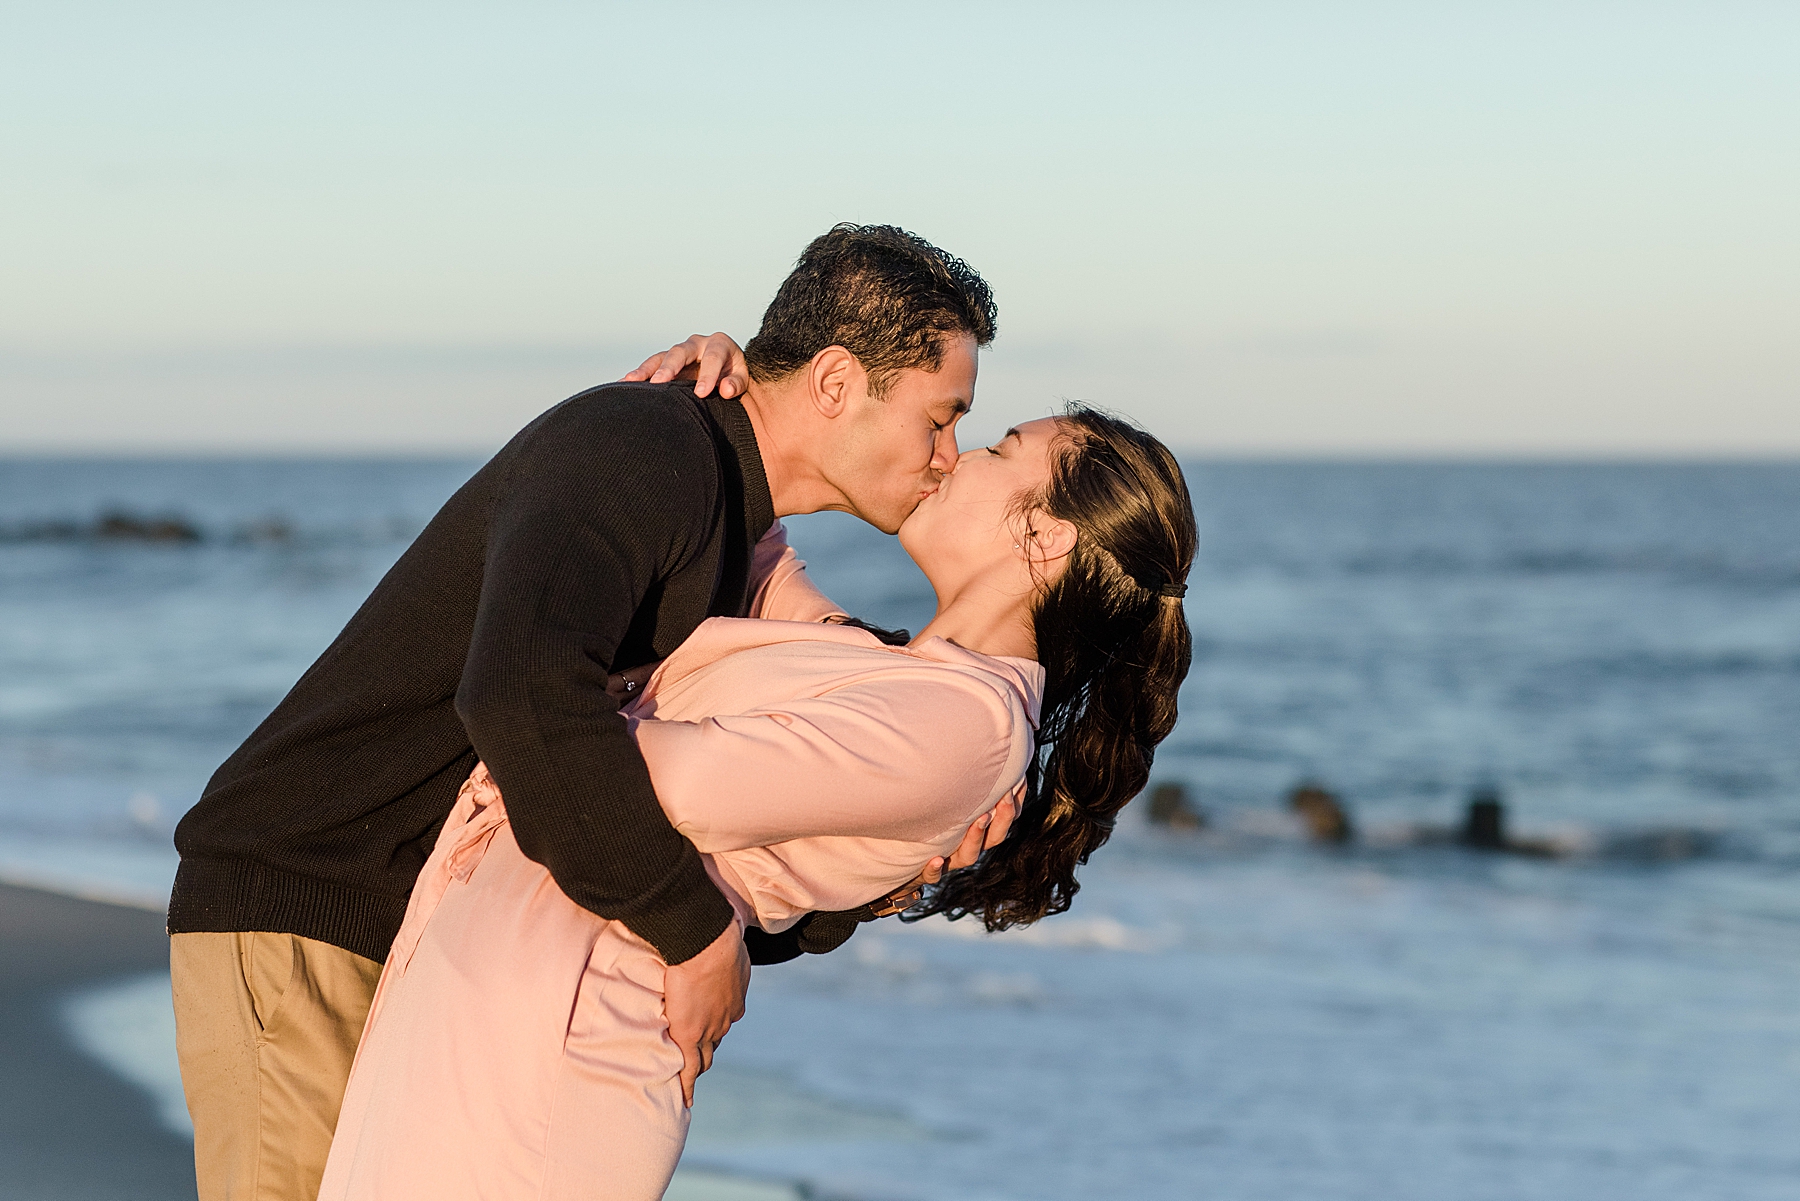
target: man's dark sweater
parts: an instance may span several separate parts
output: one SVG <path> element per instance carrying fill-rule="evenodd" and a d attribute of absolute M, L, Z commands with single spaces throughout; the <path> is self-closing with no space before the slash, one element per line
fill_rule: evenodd
<path fill-rule="evenodd" d="M 479 757 L 501 787 L 517 842 L 580 906 L 626 924 L 675 964 L 700 952 L 731 922 L 731 911 L 690 843 L 671 827 L 654 795 L 644 762 L 604 686 L 608 672 L 665 657 L 707 616 L 744 614 L 751 550 L 775 516 L 749 417 L 736 401 L 695 400 L 690 385 L 621 384 L 598 387 L 561 403 L 528 426 L 451 498 L 286 698 L 214 776 L 175 834 L 182 859 L 169 911 L 170 932 L 269 931 L 303 935 L 381 961 L 400 926 L 411 889 L 464 780 Z"/>

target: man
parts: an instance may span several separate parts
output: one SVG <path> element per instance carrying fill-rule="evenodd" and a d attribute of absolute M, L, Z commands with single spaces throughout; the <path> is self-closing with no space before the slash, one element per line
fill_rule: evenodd
<path fill-rule="evenodd" d="M 702 399 L 676 384 L 624 383 L 593 388 L 542 414 L 452 497 L 289 695 L 218 771 L 176 832 L 182 859 L 169 914 L 179 1053 L 195 1136 L 201 1199 L 309 1201 L 316 1193 L 357 1039 L 412 886 L 463 781 L 479 758 L 503 788 L 518 844 L 581 906 L 625 925 L 664 955 L 669 1032 L 683 1051 L 685 1093 L 741 1010 L 750 964 L 728 907 L 691 844 L 669 825 L 607 685 L 608 674 L 666 657 L 705 617 L 745 613 L 750 550 L 778 516 L 839 508 L 892 533 L 956 460 L 955 426 L 972 402 L 978 350 L 994 338 L 995 311 L 987 285 L 965 264 L 896 227 L 838 226 L 809 245 L 746 349 L 749 377 L 740 400 Z M 846 935 L 841 923 L 809 949 L 828 949 Z"/>

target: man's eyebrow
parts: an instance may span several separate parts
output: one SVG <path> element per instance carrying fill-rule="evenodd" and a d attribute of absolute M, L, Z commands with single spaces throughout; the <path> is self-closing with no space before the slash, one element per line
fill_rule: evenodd
<path fill-rule="evenodd" d="M 949 401 L 949 411 L 953 414 L 965 414 L 969 412 L 971 408 L 971 404 L 967 399 L 956 398 Z"/>

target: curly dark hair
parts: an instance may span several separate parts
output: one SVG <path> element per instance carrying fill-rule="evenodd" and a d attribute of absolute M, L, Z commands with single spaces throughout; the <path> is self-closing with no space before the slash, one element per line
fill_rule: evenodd
<path fill-rule="evenodd" d="M 759 382 L 782 379 L 806 367 L 820 350 L 838 344 L 854 355 L 868 374 L 872 391 L 881 396 L 898 371 L 914 368 L 936 371 L 941 367 L 946 334 L 967 333 L 983 348 L 995 338 L 997 313 L 990 289 L 973 267 L 899 227 L 842 223 L 810 243 L 766 310 L 759 331 L 744 348 L 750 371 Z"/>
<path fill-rule="evenodd" d="M 950 873 L 908 917 L 978 915 L 990 931 L 1026 924 L 1068 909 L 1079 887 L 1074 872 L 1110 837 L 1118 811 L 1147 784 L 1155 749 L 1176 722 L 1178 690 L 1191 665 L 1191 636 L 1180 599 L 1197 547 L 1197 527 L 1187 485 L 1175 458 L 1158 440 L 1129 423 L 1086 406 L 1070 405 L 1060 420 L 1062 435 L 1041 493 L 1020 498 L 1021 512 L 1040 511 L 1075 525 L 1078 536 L 1065 571 L 1039 596 L 1032 615 L 1038 659 L 1047 670 L 1037 752 L 1027 769 L 1027 798 L 1008 838 L 966 869 Z"/>

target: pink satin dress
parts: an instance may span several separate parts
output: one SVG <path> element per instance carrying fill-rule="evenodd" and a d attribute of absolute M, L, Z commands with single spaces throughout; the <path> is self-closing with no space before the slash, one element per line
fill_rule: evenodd
<path fill-rule="evenodd" d="M 325 1201 L 462 1198 L 651 1201 L 662 1196 L 680 1156 L 689 1122 L 677 1079 L 683 1062 L 662 1016 L 664 965 L 657 952 L 627 929 L 576 906 L 514 842 L 499 790 L 480 765 L 465 786 L 419 880 L 383 973 L 351 1076 L 320 1194 Z M 975 818 L 1021 792 L 1042 690 L 1042 668 L 1032 661 L 982 656 L 939 640 L 897 650 L 856 629 L 818 623 L 837 610 L 811 585 L 778 524 L 756 549 L 754 619 L 709 619 L 662 665 L 627 712 L 667 816 L 696 846 L 741 920 L 780 932 L 808 911 L 852 909 L 911 880 L 929 858 L 952 851 Z"/>

